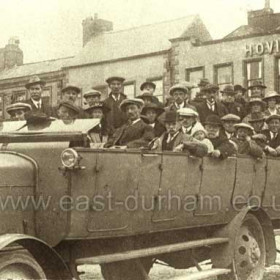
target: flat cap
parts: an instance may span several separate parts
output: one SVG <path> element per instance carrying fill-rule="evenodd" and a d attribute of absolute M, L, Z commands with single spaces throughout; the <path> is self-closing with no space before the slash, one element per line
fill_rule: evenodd
<path fill-rule="evenodd" d="M 101 92 L 94 89 L 92 89 L 86 92 L 85 93 L 83 96 L 85 98 L 91 97 L 92 95 L 92 97 L 95 96 L 99 96 L 100 97 L 101 96 Z"/>
<path fill-rule="evenodd" d="M 6 108 L 6 112 L 10 114 L 12 111 L 21 110 L 30 111 L 32 108 L 30 104 L 19 102 L 12 104 L 7 106 Z"/>
<path fill-rule="evenodd" d="M 106 106 L 104 102 L 100 101 L 101 102 L 97 102 L 93 105 L 85 109 L 84 111 L 88 113 L 92 112 L 95 109 L 102 109 L 103 113 L 106 113 L 110 111 L 111 109 L 107 106 Z"/>
<path fill-rule="evenodd" d="M 143 90 L 145 86 L 149 85 L 150 86 L 154 89 L 156 88 L 156 84 L 150 81 L 145 81 L 147 82 L 142 83 L 140 87 L 141 92 Z"/>
<path fill-rule="evenodd" d="M 77 94 L 81 92 L 81 89 L 78 87 L 74 85 L 70 84 L 66 85 L 64 88 L 63 87 L 61 91 L 62 93 L 70 89 L 75 91 Z"/>
<path fill-rule="evenodd" d="M 249 130 L 253 132 L 254 132 L 254 128 L 250 125 L 245 123 L 237 123 L 239 124 L 235 124 L 234 126 L 236 129 L 240 128 L 244 128 Z"/>
<path fill-rule="evenodd" d="M 39 84 L 43 86 L 47 83 L 46 82 L 42 80 L 37 76 L 32 76 L 27 84 L 25 84 L 25 86 L 28 90 L 30 87 L 31 86 L 37 84 Z"/>
<path fill-rule="evenodd" d="M 127 105 L 132 104 L 137 105 L 139 108 L 143 106 L 144 105 L 144 101 L 142 99 L 136 98 L 129 98 L 131 99 L 126 99 L 122 101 L 120 105 L 120 109 L 124 112 Z"/>
<path fill-rule="evenodd" d="M 154 103 L 150 103 L 150 104 L 145 105 L 142 110 L 141 114 L 144 114 L 145 115 L 147 111 L 147 110 L 151 109 L 156 111 L 155 112 L 159 115 L 163 113 L 165 111 L 163 107 L 162 109 L 162 106 L 158 106 L 160 105 Z"/>
<path fill-rule="evenodd" d="M 125 80 L 125 78 L 118 76 L 112 76 L 106 79 L 107 84 L 109 84 L 113 81 L 116 81 L 114 80 L 121 82 L 122 84 Z"/>
<path fill-rule="evenodd" d="M 62 107 L 61 106 L 65 107 L 69 109 L 73 112 L 79 114 L 80 112 L 80 108 L 75 105 L 72 103 L 68 101 L 64 101 L 60 103 L 59 102 L 58 108 Z"/>
<path fill-rule="evenodd" d="M 267 124 L 270 120 L 275 119 L 280 119 L 280 115 L 276 114 L 274 114 L 269 116 L 268 116 L 265 121 L 266 121 Z"/>
<path fill-rule="evenodd" d="M 214 115 L 211 115 L 207 116 L 206 121 L 205 119 L 204 125 L 213 125 L 222 126 L 222 123 L 219 116 L 212 114 Z"/>
<path fill-rule="evenodd" d="M 198 117 L 198 113 L 194 110 L 190 108 L 181 108 L 177 110 L 177 114 L 180 116 L 185 116 Z"/>
<path fill-rule="evenodd" d="M 240 120 L 240 117 L 234 114 L 226 114 L 228 115 L 224 115 L 221 119 L 223 121 L 233 121 L 240 122 L 241 118 Z"/>
<path fill-rule="evenodd" d="M 186 93 L 190 92 L 189 91 L 187 87 L 185 85 L 181 84 L 177 84 L 173 86 L 169 89 L 169 95 L 172 96 L 175 90 L 179 90 L 177 89 L 184 91 Z"/>
<path fill-rule="evenodd" d="M 236 94 L 234 88 L 234 86 L 232 85 L 226 85 L 222 91 L 221 89 L 221 93 L 224 93 L 234 95 Z"/>

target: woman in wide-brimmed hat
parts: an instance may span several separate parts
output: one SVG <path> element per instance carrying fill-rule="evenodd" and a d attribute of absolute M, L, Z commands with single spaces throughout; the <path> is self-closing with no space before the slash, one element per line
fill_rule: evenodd
<path fill-rule="evenodd" d="M 280 111 L 278 107 L 277 109 L 277 104 L 279 104 L 280 102 L 280 95 L 275 91 L 270 91 L 266 93 L 264 98 L 263 99 L 264 103 L 265 101 L 267 105 L 267 109 L 264 111 L 264 115 L 266 116 L 275 115 L 275 114 L 280 115 Z"/>

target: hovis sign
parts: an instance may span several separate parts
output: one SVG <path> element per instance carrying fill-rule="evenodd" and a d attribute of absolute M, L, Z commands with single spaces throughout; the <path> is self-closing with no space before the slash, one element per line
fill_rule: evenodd
<path fill-rule="evenodd" d="M 256 44 L 246 44 L 245 50 L 246 52 L 246 56 L 261 55 L 265 54 L 266 53 L 270 54 L 274 53 L 278 53 L 280 50 L 280 43 L 278 39 L 275 39 L 277 40 L 261 42 Z"/>

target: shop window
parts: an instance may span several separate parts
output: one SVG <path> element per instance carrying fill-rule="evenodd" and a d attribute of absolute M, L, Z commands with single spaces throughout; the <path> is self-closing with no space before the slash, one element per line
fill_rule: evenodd
<path fill-rule="evenodd" d="M 51 105 L 51 101 L 52 89 L 51 87 L 45 87 L 47 88 L 43 88 L 42 94 L 41 96 L 44 104 L 46 104 Z"/>
<path fill-rule="evenodd" d="M 27 99 L 27 95 L 25 90 L 20 90 L 22 91 L 15 91 L 12 93 L 10 103 L 22 102 L 26 100 Z"/>
<path fill-rule="evenodd" d="M 244 66 L 246 82 L 246 87 L 250 86 L 254 81 L 262 81 L 263 83 L 263 64 L 262 60 L 258 60 L 260 59 L 257 60 L 245 61 L 245 65 Z M 250 93 L 249 94 L 250 96 Z"/>
<path fill-rule="evenodd" d="M 204 78 L 205 74 L 205 70 L 204 67 L 196 67 L 194 68 L 190 68 L 186 69 L 186 81 L 190 82 L 194 84 L 198 84 L 200 81 L 200 79 Z"/>
<path fill-rule="evenodd" d="M 227 63 L 225 64 L 215 65 L 214 68 L 214 83 L 218 85 L 220 88 L 221 91 L 226 85 L 233 84 L 233 64 L 231 63 Z"/>
<path fill-rule="evenodd" d="M 153 82 L 156 86 L 156 87 L 155 91 L 153 95 L 157 97 L 161 103 L 162 101 L 163 103 L 163 81 L 162 77 L 158 77 L 160 78 L 155 78 L 147 79 L 147 81 Z"/>
<path fill-rule="evenodd" d="M 134 98 L 135 96 L 135 82 L 126 82 L 128 83 L 124 83 L 123 88 L 123 90 L 124 94 L 128 97 L 126 98 Z"/>

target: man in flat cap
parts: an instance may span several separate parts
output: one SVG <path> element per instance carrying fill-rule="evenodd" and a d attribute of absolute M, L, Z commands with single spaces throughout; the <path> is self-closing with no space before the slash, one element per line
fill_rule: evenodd
<path fill-rule="evenodd" d="M 211 115 L 216 115 L 220 118 L 228 113 L 227 109 L 221 102 L 217 101 L 217 96 L 219 88 L 218 86 L 212 84 L 208 84 L 201 90 L 206 93 L 206 98 L 204 102 L 199 103 L 196 107 L 199 114 L 200 120 L 203 125 L 207 117 Z"/>
<path fill-rule="evenodd" d="M 59 119 L 64 120 L 75 120 L 75 119 L 79 118 L 80 110 L 80 108 L 75 105 L 71 102 L 67 101 L 62 101 L 58 106 L 57 111 L 57 115 Z"/>
<path fill-rule="evenodd" d="M 222 103 L 226 108 L 229 114 L 231 114 L 238 115 L 242 120 L 246 115 L 246 111 L 244 106 L 239 103 L 235 102 L 235 97 L 236 93 L 234 90 L 234 86 L 232 85 L 226 85 L 222 91 L 221 89 L 222 96 L 223 98 Z"/>
<path fill-rule="evenodd" d="M 34 111 L 40 111 L 44 113 L 49 116 L 51 115 L 52 111 L 51 107 L 43 101 L 42 96 L 43 88 L 46 83 L 37 76 L 33 76 L 25 86 L 27 90 L 30 97 L 31 98 L 26 101 L 27 104 L 31 105 L 31 110 Z"/>
<path fill-rule="evenodd" d="M 224 130 L 224 132 L 227 138 L 230 140 L 234 137 L 235 137 L 235 129 L 234 125 L 238 123 L 240 123 L 241 120 L 239 116 L 232 114 L 228 114 L 224 116 L 221 119 Z"/>
<path fill-rule="evenodd" d="M 222 131 L 222 123 L 218 115 L 208 115 L 206 119 L 204 125 L 205 123 L 205 128 L 208 134 L 208 139 L 212 142 L 214 149 L 214 150 L 210 155 L 210 156 L 215 158 L 224 159 L 231 155 L 235 154 L 236 151 L 234 146 L 228 139 Z"/>
<path fill-rule="evenodd" d="M 112 127 L 112 131 L 113 131 L 125 124 L 127 120 L 126 114 L 120 108 L 120 104 L 121 104 L 123 100 L 127 99 L 126 95 L 122 93 L 124 78 L 116 76 L 107 79 L 106 81 L 111 91 L 108 97 L 104 100 L 105 106 L 109 108 L 110 110 L 105 116 L 106 121 L 108 125 L 108 127 Z"/>
<path fill-rule="evenodd" d="M 81 89 L 75 85 L 69 84 L 64 87 L 63 87 L 61 91 L 62 95 L 62 102 L 59 103 L 53 110 L 53 116 L 57 118 L 61 118 L 59 115 L 59 108 L 61 107 L 61 103 L 66 102 L 66 104 L 72 104 L 74 108 L 79 109 L 79 113 L 77 117 L 78 118 L 83 119 L 81 118 L 86 118 L 86 115 L 84 111 L 81 107 L 76 104 L 78 96 L 78 95 L 81 91 Z M 68 108 L 69 110 L 71 109 L 69 108 Z"/>
<path fill-rule="evenodd" d="M 263 130 L 267 129 L 267 124 L 265 122 L 265 117 L 263 113 L 261 112 L 258 112 L 250 114 L 250 118 L 248 118 L 248 122 L 254 129 L 255 133 L 260 134 L 258 133 L 262 133 Z"/>
<path fill-rule="evenodd" d="M 274 114 L 276 115 L 272 115 L 265 119 L 268 127 L 269 128 L 261 132 L 264 134 L 267 138 L 267 145 L 272 148 L 276 149 L 277 148 L 280 146 L 280 115 Z"/>
<path fill-rule="evenodd" d="M 263 157 L 264 153 L 262 149 L 251 137 L 253 136 L 254 132 L 254 131 L 253 127 L 248 124 L 244 123 L 238 123 L 240 124 L 235 124 L 236 132 L 236 137 L 233 137 L 232 140 L 237 146 L 237 153 L 240 154 L 245 155 L 249 155 L 257 159 Z"/>
<path fill-rule="evenodd" d="M 85 100 L 87 105 L 89 106 L 87 107 L 91 107 L 97 103 L 98 104 L 101 100 L 101 92 L 97 90 L 93 89 L 92 89 L 88 91 L 83 95 L 83 96 Z"/>
<path fill-rule="evenodd" d="M 10 115 L 11 119 L 11 120 L 16 121 L 23 121 L 26 119 L 25 116 L 27 112 L 32 110 L 32 108 L 30 104 L 18 102 L 7 106 L 6 108 L 6 112 Z"/>
<path fill-rule="evenodd" d="M 140 114 L 143 107 L 144 103 L 141 99 L 132 98 L 130 99 L 126 99 L 122 101 L 120 105 L 120 109 L 127 117 L 128 121 L 114 132 L 113 136 L 109 138 L 109 140 L 104 147 L 107 148 L 117 146 L 123 146 L 129 148 L 135 148 L 148 147 L 149 142 L 154 138 L 153 128 L 147 124 L 140 118 Z"/>

